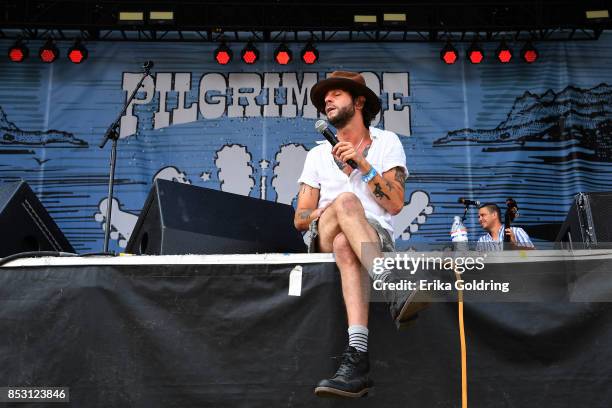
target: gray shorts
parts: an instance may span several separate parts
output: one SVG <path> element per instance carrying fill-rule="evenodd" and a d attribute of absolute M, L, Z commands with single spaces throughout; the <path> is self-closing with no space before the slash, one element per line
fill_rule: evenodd
<path fill-rule="evenodd" d="M 388 230 L 385 229 L 377 220 L 370 218 L 366 218 L 368 222 L 374 229 L 377 232 L 382 250 L 382 252 L 394 252 L 395 250 L 394 240 Z M 308 253 L 312 253 L 319 252 L 318 247 L 318 219 L 312 221 L 309 226 L 309 230 L 311 235 L 310 243 L 308 249 Z"/>

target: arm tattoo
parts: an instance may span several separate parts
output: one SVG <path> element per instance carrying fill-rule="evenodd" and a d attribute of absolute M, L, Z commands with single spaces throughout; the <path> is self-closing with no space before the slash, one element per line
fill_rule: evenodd
<path fill-rule="evenodd" d="M 343 162 L 339 160 L 334 157 L 334 160 L 336 164 L 339 168 L 341 170 L 343 170 L 346 166 L 347 165 Z"/>
<path fill-rule="evenodd" d="M 310 216 L 313 211 L 314 210 L 303 210 L 299 212 L 299 218 L 302 220 L 307 220 Z"/>
<path fill-rule="evenodd" d="M 381 199 L 384 197 L 386 197 L 388 199 L 390 199 L 388 195 L 384 193 L 379 183 L 375 183 L 374 195 L 379 199 Z"/>
<path fill-rule="evenodd" d="M 396 167 L 395 170 L 395 180 L 402 185 L 404 185 L 406 181 L 406 174 L 403 168 L 399 167 Z"/>
<path fill-rule="evenodd" d="M 308 185 L 305 183 L 301 183 L 300 194 L 304 194 L 307 193 L 312 194 L 314 189 L 314 188 L 309 185 Z"/>
<path fill-rule="evenodd" d="M 366 146 L 363 151 L 362 154 L 364 158 L 367 157 L 369 150 L 371 146 L 371 144 L 370 144 Z"/>

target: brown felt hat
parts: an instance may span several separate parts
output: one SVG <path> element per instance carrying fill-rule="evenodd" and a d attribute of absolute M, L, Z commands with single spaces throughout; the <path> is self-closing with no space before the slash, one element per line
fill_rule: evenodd
<path fill-rule="evenodd" d="M 369 110 L 375 115 L 380 111 L 381 107 L 380 101 L 377 95 L 369 88 L 366 85 L 364 77 L 360 74 L 355 72 L 339 71 L 333 71 L 327 79 L 322 80 L 318 82 L 311 88 L 310 95 L 310 99 L 319 112 L 325 113 L 325 96 L 329 90 L 336 89 L 341 89 L 350 92 L 355 95 L 360 96 L 364 96 L 366 100 L 365 104 Z"/>

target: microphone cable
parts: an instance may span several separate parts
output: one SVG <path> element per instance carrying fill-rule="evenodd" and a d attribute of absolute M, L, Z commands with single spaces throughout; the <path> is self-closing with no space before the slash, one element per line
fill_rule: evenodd
<path fill-rule="evenodd" d="M 80 254 L 67 252 L 55 251 L 30 251 L 26 252 L 23 252 L 12 254 L 0 259 L 0 266 L 7 264 L 15 260 L 25 258 L 57 257 L 78 257 L 101 256 L 117 256 L 117 254 L 113 252 L 100 252 Z"/>

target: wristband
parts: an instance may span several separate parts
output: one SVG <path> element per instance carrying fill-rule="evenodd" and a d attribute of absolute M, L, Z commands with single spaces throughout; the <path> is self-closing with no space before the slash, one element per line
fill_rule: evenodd
<path fill-rule="evenodd" d="M 366 183 L 367 183 L 373 179 L 374 179 L 377 174 L 377 173 L 374 167 L 372 166 L 370 170 L 364 175 L 362 177 L 363 182 Z"/>

